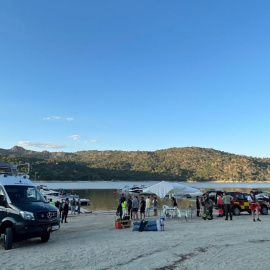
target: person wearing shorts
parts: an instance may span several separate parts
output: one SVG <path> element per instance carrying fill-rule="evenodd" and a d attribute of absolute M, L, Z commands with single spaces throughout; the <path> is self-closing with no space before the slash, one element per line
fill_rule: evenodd
<path fill-rule="evenodd" d="M 251 189 L 248 199 L 250 206 L 252 214 L 252 217 L 254 222 L 256 221 L 255 218 L 255 210 L 256 212 L 257 221 L 261 221 L 259 217 L 259 207 L 258 202 L 255 195 L 253 191 Z"/>
<path fill-rule="evenodd" d="M 142 215 L 145 219 L 145 212 L 146 200 L 145 202 L 144 197 L 141 197 L 140 206 L 140 218 L 142 221 Z"/>
<path fill-rule="evenodd" d="M 151 205 L 151 201 L 149 195 L 146 200 L 146 216 L 149 217 L 150 215 Z"/>
<path fill-rule="evenodd" d="M 134 195 L 132 202 L 132 207 L 133 217 L 134 221 L 138 220 L 138 212 L 139 204 L 137 196 Z"/>

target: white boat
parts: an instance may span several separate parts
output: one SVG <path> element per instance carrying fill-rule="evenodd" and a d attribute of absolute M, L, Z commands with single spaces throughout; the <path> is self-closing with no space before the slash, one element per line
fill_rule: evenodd
<path fill-rule="evenodd" d="M 124 188 L 117 189 L 117 192 L 120 193 L 125 193 L 129 192 L 130 187 L 127 185 L 125 185 Z"/>
<path fill-rule="evenodd" d="M 57 190 L 52 190 L 47 188 L 47 186 L 43 185 L 40 186 L 38 186 L 38 188 L 43 196 L 48 200 L 52 199 L 53 202 L 59 201 L 60 203 L 63 199 L 64 201 L 67 197 L 70 201 L 71 200 L 74 198 L 76 202 L 79 198 L 80 197 L 76 194 L 66 193 L 63 189 Z M 80 201 L 82 206 L 86 206 L 90 205 L 90 199 L 86 199 L 80 198 Z"/>
<path fill-rule="evenodd" d="M 142 191 L 148 187 L 144 185 L 139 186 L 135 185 L 128 190 L 128 191 L 132 193 L 139 193 L 144 192 Z"/>

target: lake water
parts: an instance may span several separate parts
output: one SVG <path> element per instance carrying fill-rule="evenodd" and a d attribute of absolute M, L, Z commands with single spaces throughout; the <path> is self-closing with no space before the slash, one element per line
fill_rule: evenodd
<path fill-rule="evenodd" d="M 88 198 L 91 200 L 90 209 L 93 210 L 116 210 L 118 203 L 118 199 L 121 194 L 117 193 L 117 189 L 124 188 L 127 184 L 130 188 L 134 185 L 143 185 L 150 186 L 155 184 L 159 182 L 141 181 L 143 182 L 114 182 L 108 181 L 86 182 L 72 182 L 35 182 L 36 185 L 45 185 L 51 189 L 63 189 L 69 192 L 74 193 L 78 195 L 82 198 Z M 224 183 L 202 182 L 197 182 L 195 183 L 182 183 L 185 185 L 197 188 L 204 192 L 211 189 L 221 189 L 225 191 L 238 191 L 249 192 L 251 189 L 256 188 L 263 191 L 270 191 L 270 183 Z M 191 206 L 195 207 L 195 199 L 191 199 L 189 200 L 177 200 L 178 206 Z M 171 205 L 169 199 L 162 199 L 158 198 L 159 203 L 158 203 L 160 210 L 163 204 Z"/>

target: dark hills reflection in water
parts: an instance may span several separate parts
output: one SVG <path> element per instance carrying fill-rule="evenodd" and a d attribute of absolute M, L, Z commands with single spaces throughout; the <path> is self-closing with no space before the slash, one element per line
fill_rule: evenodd
<path fill-rule="evenodd" d="M 91 200 L 90 205 L 90 210 L 116 210 L 118 205 L 118 200 L 121 195 L 117 193 L 115 189 L 78 189 L 74 190 L 66 190 L 67 192 L 74 193 L 80 196 L 80 198 L 88 198 Z M 183 207 L 187 207 L 191 206 L 196 207 L 195 198 L 190 199 L 177 199 L 178 206 Z M 228 191 L 240 191 L 249 193 L 250 188 L 225 188 L 221 190 Z M 162 205 L 167 204 L 165 205 L 170 205 L 170 200 L 166 199 L 162 199 L 158 198 L 158 208 L 162 210 Z M 265 188 L 262 190 L 270 192 L 270 188 Z M 126 198 L 133 194 L 125 194 Z M 205 192 L 211 189 L 204 189 Z M 137 195 L 140 200 L 141 195 Z M 151 201 L 154 196 L 150 196 Z"/>

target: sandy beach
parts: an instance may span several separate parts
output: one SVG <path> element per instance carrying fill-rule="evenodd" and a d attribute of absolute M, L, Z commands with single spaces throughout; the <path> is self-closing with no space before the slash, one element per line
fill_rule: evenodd
<path fill-rule="evenodd" d="M 201 218 L 196 217 L 190 218 L 188 222 L 175 219 L 169 219 L 165 221 L 165 231 L 161 232 L 156 231 L 142 232 L 132 231 L 133 227 L 119 230 L 115 230 L 115 211 L 96 212 L 68 217 L 68 223 L 61 224 L 61 229 L 51 234 L 51 238 L 48 243 L 42 243 L 38 238 L 15 243 L 12 250 L 5 251 L 2 245 L 0 250 L 1 270 L 38 269 L 50 270 L 63 269 L 156 269 L 179 269 L 183 270 L 206 269 L 215 269 L 260 270 L 269 269 L 270 234 L 269 236 L 270 215 L 260 217 L 263 222 L 253 222 L 250 215 L 244 214 L 233 218 L 233 221 L 226 221 L 222 218 L 217 218 L 216 212 L 212 221 L 205 221 Z M 148 220 L 155 220 L 153 216 Z M 3 236 L 0 241 L 3 243 Z"/>

